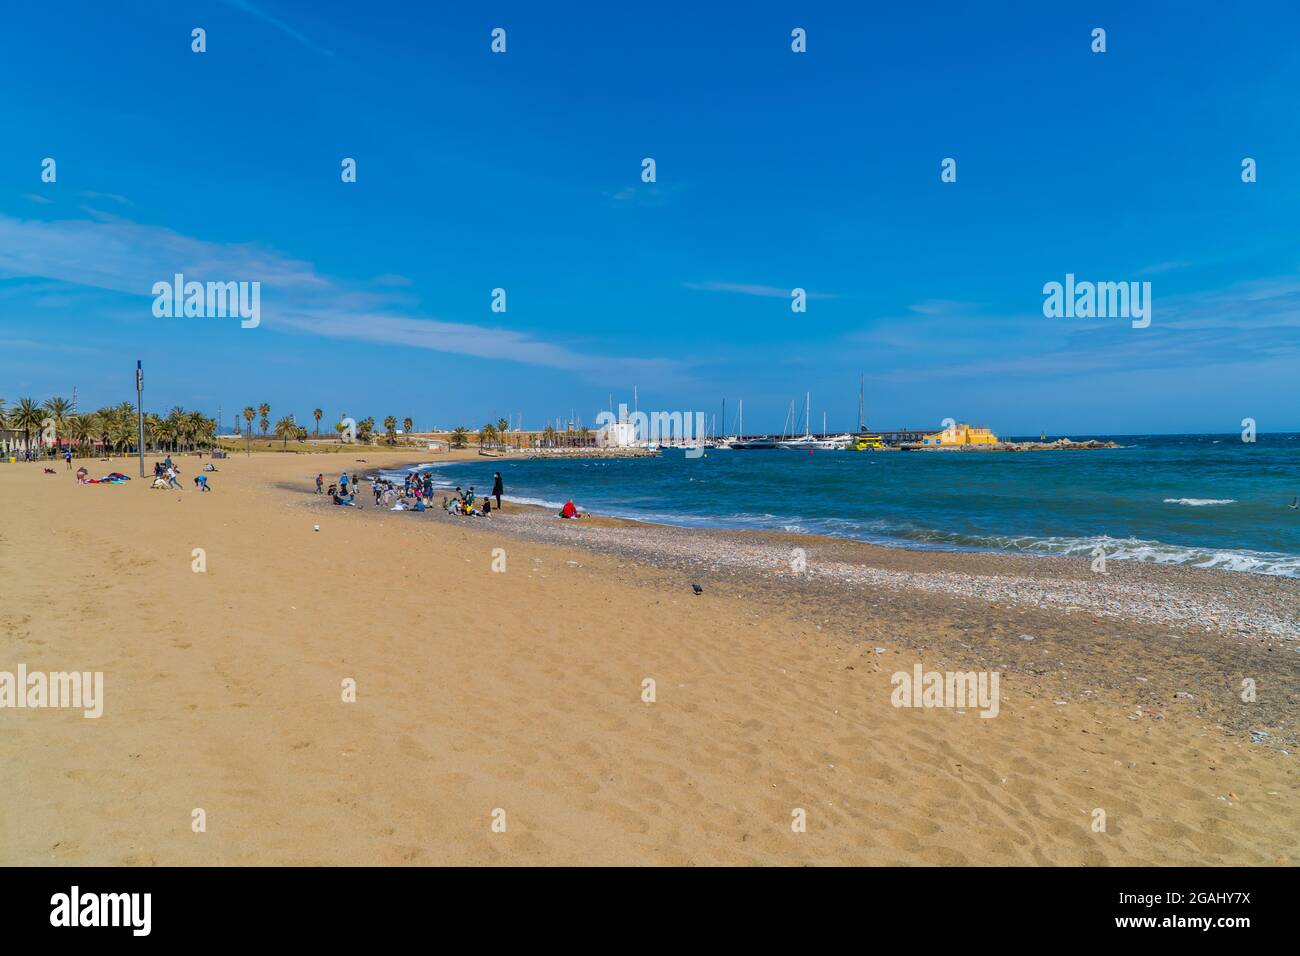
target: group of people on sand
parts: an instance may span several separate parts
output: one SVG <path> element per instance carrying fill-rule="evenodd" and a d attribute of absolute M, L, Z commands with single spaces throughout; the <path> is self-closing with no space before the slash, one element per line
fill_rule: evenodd
<path fill-rule="evenodd" d="M 180 469 L 168 455 L 163 461 L 155 462 L 153 478 L 150 488 L 168 490 L 184 490 L 179 480 Z M 194 477 L 193 482 L 195 489 L 201 493 L 210 491 L 207 474 L 219 470 L 211 462 L 204 466 L 201 472 Z"/>
<path fill-rule="evenodd" d="M 323 473 L 318 473 L 315 479 L 315 494 L 326 494 L 336 506 L 355 506 L 356 487 L 360 479 L 352 480 L 345 470 L 340 476 L 337 482 L 329 484 L 327 492 L 325 489 Z"/>

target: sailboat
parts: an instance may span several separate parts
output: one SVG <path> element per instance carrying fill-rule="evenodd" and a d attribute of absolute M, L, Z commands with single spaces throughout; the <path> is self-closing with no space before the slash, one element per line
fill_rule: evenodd
<path fill-rule="evenodd" d="M 846 446 L 856 451 L 879 450 L 884 450 L 883 435 L 868 433 L 866 429 L 864 410 L 864 390 L 865 376 L 860 376 L 858 431 Z"/>
<path fill-rule="evenodd" d="M 775 441 L 770 438 L 759 438 L 745 439 L 743 425 L 743 399 L 740 404 L 736 437 L 729 440 L 729 447 L 734 450 L 768 450 L 775 449 L 776 445 Z"/>
<path fill-rule="evenodd" d="M 778 448 L 790 450 L 816 449 L 825 450 L 833 450 L 841 447 L 834 439 L 818 439 L 810 433 L 810 393 L 806 393 L 805 424 L 805 433 L 801 436 L 779 441 L 776 444 Z"/>

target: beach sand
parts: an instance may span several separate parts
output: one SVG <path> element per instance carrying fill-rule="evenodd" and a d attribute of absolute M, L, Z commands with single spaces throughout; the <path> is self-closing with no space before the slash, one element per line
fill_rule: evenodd
<path fill-rule="evenodd" d="M 258 455 L 221 460 L 206 496 L 190 490 L 199 459 L 181 457 L 183 492 L 76 484 L 60 462 L 53 477 L 36 465 L 0 465 L 0 669 L 104 671 L 104 716 L 91 720 L 71 710 L 0 709 L 0 865 L 506 864 L 1062 864 L 1292 864 L 1298 857 L 1300 802 L 1294 747 L 1299 644 L 1285 632 L 1300 597 L 1297 581 L 1113 563 L 1104 585 L 1080 562 L 910 552 L 790 536 L 688 532 L 596 519 L 570 523 L 514 506 L 488 520 L 336 508 L 308 492 L 315 472 L 354 466 L 351 455 Z M 1000 713 L 892 707 L 890 675 L 919 663 L 937 670 L 1000 669 Z M 806 548 L 810 571 L 794 575 L 782 558 L 793 546 Z M 362 449 L 369 467 L 411 455 Z M 1241 679 L 1256 679 L 1258 701 L 1241 702 Z M 493 572 L 493 548 L 505 549 L 506 571 Z M 344 680 L 356 680 L 356 702 L 341 700 Z M 655 702 L 642 702 L 644 679 L 655 680 Z M 204 549 L 206 572 L 192 570 L 194 548 Z M 795 810 L 806 812 L 806 832 L 792 832 Z M 89 463 L 92 474 L 136 465 Z M 201 807 L 207 830 L 190 825 Z"/>

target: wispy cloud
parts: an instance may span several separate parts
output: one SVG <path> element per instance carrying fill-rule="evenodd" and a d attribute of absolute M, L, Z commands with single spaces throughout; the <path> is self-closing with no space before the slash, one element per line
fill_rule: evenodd
<path fill-rule="evenodd" d="M 849 342 L 874 348 L 889 368 L 877 377 L 891 381 L 1016 376 L 1102 375 L 1119 370 L 1132 373 L 1144 370 L 1204 368 L 1294 355 L 1300 351 L 1300 276 L 1285 275 L 1235 283 L 1222 289 L 1154 298 L 1151 327 L 1137 330 L 1123 319 L 1047 319 L 1039 313 L 1009 314 L 980 313 L 976 308 L 911 310 L 912 314 L 881 320 L 871 328 L 847 337 Z M 990 348 L 986 333 L 995 326 L 1004 333 L 994 338 L 998 346 Z"/>
<path fill-rule="evenodd" d="M 134 204 L 128 198 L 119 194 L 112 193 L 108 193 L 85 190 L 80 193 L 81 196 L 92 199 L 107 199 L 119 204 L 129 206 Z"/>
<path fill-rule="evenodd" d="M 1137 275 L 1142 276 L 1159 274 L 1189 267 L 1194 263 L 1184 261 L 1168 261 L 1147 266 L 1138 270 Z"/>
<path fill-rule="evenodd" d="M 54 201 L 38 194 L 28 193 L 23 196 L 30 201 L 40 204 L 52 204 Z"/>
<path fill-rule="evenodd" d="M 282 21 L 272 16 L 253 4 L 250 0 L 223 0 L 229 6 L 253 16 L 274 27 L 304 45 L 326 56 L 333 56 L 332 51 L 325 49 L 303 34 Z"/>
<path fill-rule="evenodd" d="M 143 225 L 100 213 L 96 219 L 43 222 L 17 219 L 0 214 L 0 279 L 42 279 L 140 296 L 140 315 L 152 321 L 150 291 L 154 282 L 169 281 L 175 272 L 197 281 L 261 281 L 263 328 L 509 361 L 577 372 L 613 381 L 642 376 L 680 382 L 685 361 L 609 355 L 571 343 L 560 345 L 517 330 L 450 321 L 414 314 L 405 303 L 409 294 L 388 275 L 367 285 L 353 285 L 319 274 L 312 264 L 255 244 L 215 244 L 157 226 Z"/>
<path fill-rule="evenodd" d="M 717 292 L 761 297 L 790 298 L 793 288 L 784 288 L 768 285 L 711 281 L 703 282 L 685 282 L 685 287 L 696 291 Z M 837 294 L 809 291 L 806 296 L 810 299 L 836 299 Z"/>

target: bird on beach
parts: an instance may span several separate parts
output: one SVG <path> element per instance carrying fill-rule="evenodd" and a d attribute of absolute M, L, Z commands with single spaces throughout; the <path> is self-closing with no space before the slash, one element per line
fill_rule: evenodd
<path fill-rule="evenodd" d="M 694 593 L 697 595 L 701 594 L 703 592 L 703 588 L 697 584 L 692 584 L 691 586 Z"/>

